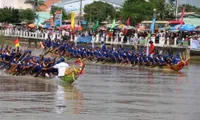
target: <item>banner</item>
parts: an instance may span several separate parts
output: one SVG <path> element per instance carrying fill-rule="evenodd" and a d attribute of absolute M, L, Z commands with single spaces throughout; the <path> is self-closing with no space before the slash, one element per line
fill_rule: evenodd
<path fill-rule="evenodd" d="M 82 36 L 84 37 L 79 37 L 77 41 L 79 42 L 86 43 L 91 43 L 92 41 L 92 36 Z"/>
<path fill-rule="evenodd" d="M 192 40 L 191 47 L 191 49 L 196 49 L 200 50 L 200 40 Z"/>
<path fill-rule="evenodd" d="M 97 21 L 95 25 L 93 27 L 93 31 L 96 31 L 99 26 L 99 21 Z"/>
<path fill-rule="evenodd" d="M 71 28 L 74 29 L 75 25 L 75 15 L 74 11 L 71 15 Z"/>
<path fill-rule="evenodd" d="M 110 29 L 111 32 L 113 28 L 114 29 L 116 25 L 115 18 L 112 23 L 112 25 Z"/>
<path fill-rule="evenodd" d="M 130 16 L 127 21 L 127 26 L 130 26 Z"/>
<path fill-rule="evenodd" d="M 62 10 L 58 11 L 56 11 L 55 14 L 54 23 L 54 27 L 59 26 L 59 27 L 62 26 Z"/>
<path fill-rule="evenodd" d="M 153 18 L 150 30 L 153 35 L 154 33 L 155 27 L 156 19 L 154 15 L 154 18 Z"/>

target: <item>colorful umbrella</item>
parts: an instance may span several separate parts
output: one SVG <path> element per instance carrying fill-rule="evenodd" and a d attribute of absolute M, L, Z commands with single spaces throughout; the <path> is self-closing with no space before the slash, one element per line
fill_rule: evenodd
<path fill-rule="evenodd" d="M 146 27 L 145 29 L 145 26 L 140 26 L 138 29 L 138 31 L 145 31 Z"/>
<path fill-rule="evenodd" d="M 111 28 L 113 24 L 108 24 L 104 26 L 108 27 L 106 28 Z M 114 27 L 118 26 L 118 24 L 115 24 Z"/>
<path fill-rule="evenodd" d="M 104 30 L 106 30 L 108 29 L 104 26 L 100 26 L 98 29 L 106 31 Z"/>
<path fill-rule="evenodd" d="M 4 24 L 3 26 L 7 28 L 12 28 L 14 26 L 11 24 Z"/>
<path fill-rule="evenodd" d="M 132 26 L 124 26 L 124 29 L 131 30 L 132 29 L 136 29 Z"/>
<path fill-rule="evenodd" d="M 126 25 L 123 24 L 116 26 L 121 29 L 125 29 L 130 30 L 130 29 L 134 29 L 136 28 L 132 26 L 128 26 Z"/>
<path fill-rule="evenodd" d="M 28 27 L 33 28 L 37 26 L 34 24 L 29 24 Z"/>
<path fill-rule="evenodd" d="M 120 27 L 121 29 L 125 27 L 125 25 L 123 24 L 118 25 L 119 29 Z"/>
<path fill-rule="evenodd" d="M 198 26 L 193 30 L 196 31 L 200 32 L 200 25 Z"/>
<path fill-rule="evenodd" d="M 59 28 L 61 29 L 66 29 L 67 30 L 72 29 L 72 26 L 70 25 L 64 25 Z M 82 30 L 82 27 L 79 25 L 75 25 L 73 30 Z"/>

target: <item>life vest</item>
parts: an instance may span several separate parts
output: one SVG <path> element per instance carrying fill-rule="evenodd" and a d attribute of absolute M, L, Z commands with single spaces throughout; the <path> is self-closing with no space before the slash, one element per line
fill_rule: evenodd
<path fill-rule="evenodd" d="M 150 54 L 155 54 L 155 46 L 152 44 L 151 43 L 149 50 L 150 50 Z"/>

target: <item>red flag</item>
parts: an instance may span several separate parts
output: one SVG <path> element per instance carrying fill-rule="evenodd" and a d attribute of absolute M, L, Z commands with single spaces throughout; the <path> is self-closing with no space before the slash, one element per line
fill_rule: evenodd
<path fill-rule="evenodd" d="M 127 21 L 127 26 L 130 26 L 130 16 Z"/>
<path fill-rule="evenodd" d="M 19 39 L 17 37 L 14 41 L 14 43 L 15 45 L 19 43 Z"/>
<path fill-rule="evenodd" d="M 19 39 L 17 37 L 14 42 L 15 46 L 15 47 L 19 47 L 20 46 L 19 43 Z"/>
<path fill-rule="evenodd" d="M 183 21 L 185 8 L 183 6 L 182 11 L 181 18 L 180 22 L 181 21 L 179 28 L 178 26 L 178 30 L 182 27 L 184 20 Z"/>
<path fill-rule="evenodd" d="M 181 20 L 181 26 L 183 24 L 184 20 L 183 21 L 184 16 L 185 8 L 182 9 Z"/>

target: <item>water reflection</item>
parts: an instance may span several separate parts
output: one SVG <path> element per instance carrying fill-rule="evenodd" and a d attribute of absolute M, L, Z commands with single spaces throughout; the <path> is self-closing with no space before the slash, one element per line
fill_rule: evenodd
<path fill-rule="evenodd" d="M 26 77 L 19 77 L 5 76 L 1 76 L 0 79 L 0 113 L 14 113 L 12 114 L 21 113 L 41 113 L 39 112 L 47 113 L 52 111 L 52 106 L 49 106 L 49 103 L 52 103 L 53 97 L 53 92 L 55 89 L 55 87 L 47 82 L 42 81 L 34 79 L 30 79 L 30 77 L 24 78 Z"/>
<path fill-rule="evenodd" d="M 51 113 L 55 112 L 59 114 L 67 113 L 76 114 L 80 114 L 83 108 L 83 94 L 77 90 L 72 86 L 67 84 L 58 84 L 58 86 L 54 86 L 49 82 L 45 82 L 45 80 L 37 80 L 33 79 L 21 80 L 23 79 L 19 77 L 3 76 L 0 79 L 0 113 Z"/>
<path fill-rule="evenodd" d="M 56 97 L 56 113 L 60 114 L 65 112 L 77 114 L 80 114 L 81 110 L 82 112 L 83 98 L 83 94 L 76 89 L 71 85 L 67 84 L 62 84 L 64 85 L 58 85 L 58 90 L 57 88 L 55 99 Z"/>

